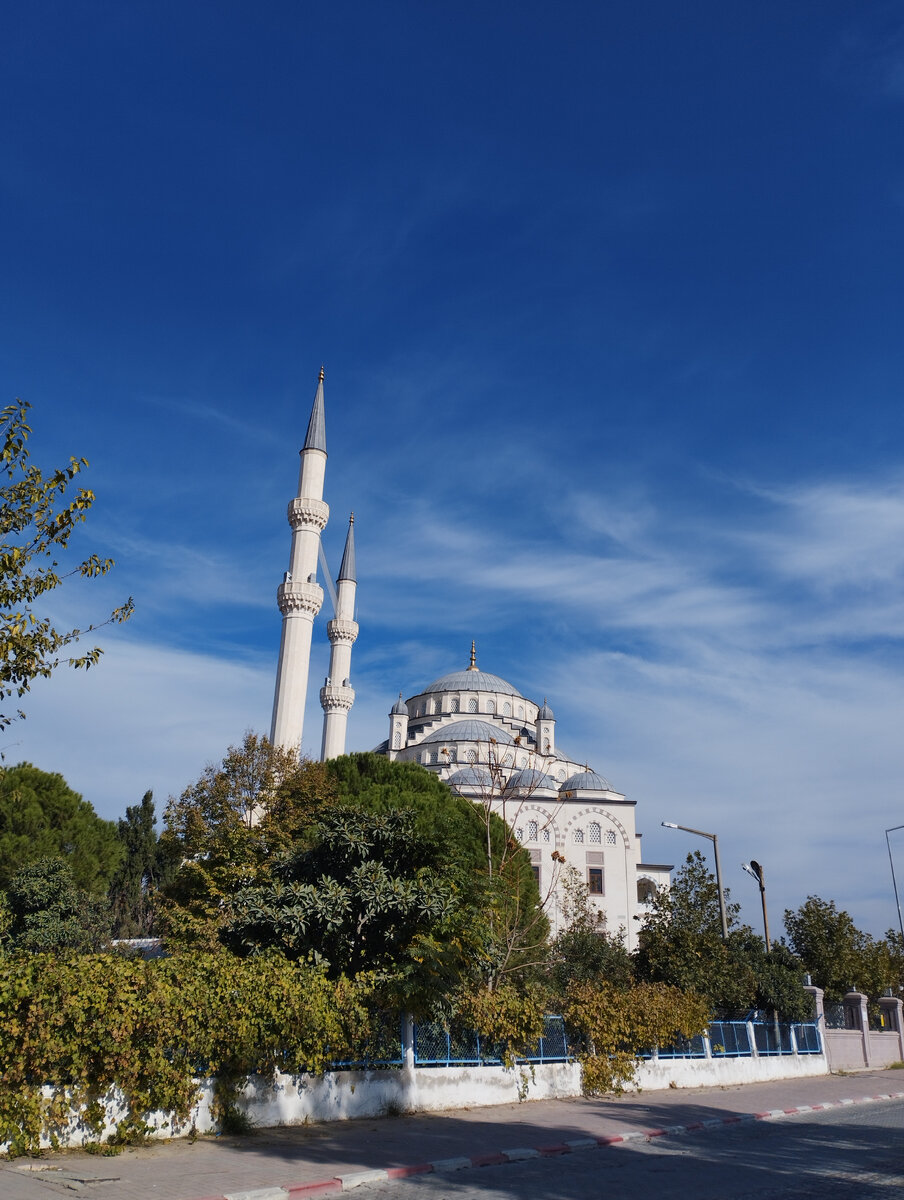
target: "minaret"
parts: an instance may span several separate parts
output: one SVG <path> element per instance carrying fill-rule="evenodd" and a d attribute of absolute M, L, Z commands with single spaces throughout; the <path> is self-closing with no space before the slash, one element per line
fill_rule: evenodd
<path fill-rule="evenodd" d="M 360 630 L 355 620 L 356 573 L 354 531 L 354 513 L 350 517 L 345 548 L 337 580 L 337 604 L 335 618 L 328 623 L 327 630 L 331 646 L 329 673 L 319 695 L 324 715 L 321 761 L 345 754 L 348 715 L 356 696 L 350 684 L 350 666 L 351 650 Z"/>
<path fill-rule="evenodd" d="M 301 752 L 313 622 L 323 603 L 323 591 L 316 581 L 318 554 L 321 534 L 328 520 L 329 509 L 323 498 L 326 452 L 323 386 L 324 372 L 322 366 L 304 445 L 300 453 L 301 463 L 297 497 L 290 501 L 287 514 L 292 533 L 290 567 L 277 591 L 277 599 L 283 622 L 270 737 L 274 745 Z"/>

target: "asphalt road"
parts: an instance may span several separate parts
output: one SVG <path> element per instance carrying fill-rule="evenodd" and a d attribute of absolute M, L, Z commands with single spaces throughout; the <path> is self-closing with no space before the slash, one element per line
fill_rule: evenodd
<path fill-rule="evenodd" d="M 643 1142 L 633 1142 L 555 1157 L 451 1173 L 419 1176 L 355 1189 L 358 1200 L 538 1200 L 587 1200 L 591 1198 L 674 1200 L 885 1200 L 904 1196 L 904 1102 L 896 1101 L 733 1126 L 720 1130 Z"/>

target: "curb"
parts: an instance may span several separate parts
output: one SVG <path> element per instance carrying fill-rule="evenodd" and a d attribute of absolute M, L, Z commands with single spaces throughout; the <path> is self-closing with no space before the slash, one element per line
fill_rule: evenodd
<path fill-rule="evenodd" d="M 422 1174 L 447 1172 L 556 1156 L 622 1143 L 651 1140 L 655 1138 L 677 1136 L 740 1124 L 781 1118 L 875 1102 L 904 1099 L 904 1091 L 871 1096 L 827 1101 L 820 1104 L 799 1106 L 704 1120 L 685 1125 L 673 1125 L 593 1137 L 589 1136 L 531 1148 L 516 1148 L 473 1156 L 452 1157 L 408 1166 L 358 1171 L 310 1182 L 234 1192 L 204 1197 L 200 1200 L 305 1200 L 309 1197 L 344 1192 L 366 1184 L 380 1183 Z"/>

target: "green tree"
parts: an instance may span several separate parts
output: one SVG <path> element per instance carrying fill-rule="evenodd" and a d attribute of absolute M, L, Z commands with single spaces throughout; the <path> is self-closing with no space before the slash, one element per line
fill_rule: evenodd
<path fill-rule="evenodd" d="M 901 982 L 895 958 L 901 936 L 889 931 L 888 941 L 877 940 L 860 930 L 846 911 L 838 909 L 835 903 L 812 895 L 796 910 L 785 910 L 784 919 L 789 944 L 817 985 L 823 989 L 827 1000 L 837 1003 L 852 986 L 875 1000 L 888 987 Z"/>
<path fill-rule="evenodd" d="M 121 938 L 147 937 L 153 933 L 157 893 L 172 877 L 178 864 L 174 861 L 170 846 L 160 844 L 155 825 L 155 810 L 152 791 L 144 793 L 141 804 L 127 807 L 125 816 L 118 821 L 117 836 L 122 849 L 122 858 L 110 885 L 109 896 L 115 936 Z"/>
<path fill-rule="evenodd" d="M 218 929 L 229 921 L 231 900 L 239 889 L 268 880 L 272 862 L 290 851 L 315 823 L 319 814 L 333 799 L 322 764 L 298 759 L 296 753 L 271 745 L 267 738 L 249 731 L 240 746 L 230 746 L 221 763 L 208 765 L 198 780 L 168 802 L 159 847 L 167 862 L 178 864 L 163 886 L 158 914 L 164 934 L 175 943 L 212 949 L 218 945 Z"/>
<path fill-rule="evenodd" d="M 448 849 L 417 832 L 414 812 L 396 809 L 380 815 L 340 806 L 326 813 L 317 827 L 314 843 L 274 866 L 270 883 L 239 890 L 232 906 L 232 921 L 220 934 L 228 947 L 241 954 L 254 954 L 275 948 L 293 960 L 312 958 L 325 966 L 331 978 L 376 972 L 417 1009 L 456 980 L 465 962 L 465 947 L 473 913 L 466 908 L 454 881 L 458 873 L 449 867 Z"/>
<path fill-rule="evenodd" d="M 563 875 L 560 886 L 563 897 L 563 912 L 565 926 L 552 941 L 549 956 L 549 983 L 558 1004 L 572 984 L 605 981 L 615 988 L 624 989 L 633 985 L 633 960 L 626 948 L 622 934 L 609 934 L 604 915 L 590 905 L 586 884 L 572 867 Z"/>
<path fill-rule="evenodd" d="M 18 867 L 48 856 L 62 855 L 70 863 L 76 885 L 95 895 L 104 895 L 120 861 L 121 851 L 114 823 L 98 817 L 91 804 L 70 788 L 61 775 L 43 771 L 26 762 L 7 769 L 0 769 L 0 888 L 6 887 Z"/>
<path fill-rule="evenodd" d="M 46 474 L 31 462 L 27 443 L 31 429 L 27 422 L 29 406 L 18 400 L 0 413 L 0 461 L 5 479 L 0 488 L 0 696 L 0 701 L 27 693 L 34 678 L 49 676 L 64 660 L 72 667 L 89 668 L 97 663 L 103 651 L 96 646 L 81 655 L 67 657 L 66 651 L 83 636 L 110 622 L 120 623 L 132 616 L 133 600 L 114 610 L 107 620 L 83 629 L 57 630 L 50 618 L 36 614 L 35 604 L 73 575 L 91 579 L 108 573 L 114 561 L 92 555 L 61 575 L 56 556 L 66 550 L 75 527 L 85 519 L 95 499 L 92 491 L 81 488 L 73 496 L 67 494 L 74 479 L 87 465 L 87 460 L 71 458 L 67 466 Z M 0 712 L 0 729 L 24 713 Z"/>
<path fill-rule="evenodd" d="M 461 875 L 457 886 L 475 896 L 474 932 L 483 948 L 471 961 L 472 983 L 494 989 L 503 983 L 542 973 L 546 960 L 549 927 L 528 853 L 518 843 L 506 822 L 492 808 L 491 802 L 479 803 L 454 794 L 438 777 L 417 763 L 395 762 L 371 753 L 344 756 L 331 761 L 327 768 L 343 804 L 351 804 L 379 814 L 402 808 L 414 812 L 416 829 L 446 848 L 448 867 Z"/>
<path fill-rule="evenodd" d="M 8 915 L 6 940 L 9 951 L 47 952 L 68 951 L 97 952 L 109 938 L 109 911 L 105 903 L 78 887 L 70 863 L 59 857 L 45 857 L 22 868 L 13 876 L 7 889 L 6 904 Z"/>

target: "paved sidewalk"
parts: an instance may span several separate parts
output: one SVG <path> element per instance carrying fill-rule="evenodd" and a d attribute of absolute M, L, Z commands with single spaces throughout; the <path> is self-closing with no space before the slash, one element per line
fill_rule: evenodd
<path fill-rule="evenodd" d="M 449 1159 L 448 1168 L 503 1161 L 538 1153 L 564 1153 L 597 1140 L 616 1140 L 711 1124 L 714 1130 L 729 1120 L 871 1099 L 894 1094 L 904 1098 L 904 1071 L 882 1071 L 726 1087 L 629 1094 L 617 1099 L 542 1101 L 424 1115 L 393 1117 L 269 1130 L 244 1138 L 201 1138 L 193 1143 L 178 1141 L 128 1149 L 115 1159 L 72 1153 L 0 1163 L 0 1196 L 5 1200 L 46 1200 L 53 1195 L 85 1194 L 119 1200 L 198 1200 L 261 1191 L 260 1200 L 285 1200 L 345 1189 L 366 1180 L 352 1178 L 362 1172 L 412 1173 L 402 1169 Z"/>

